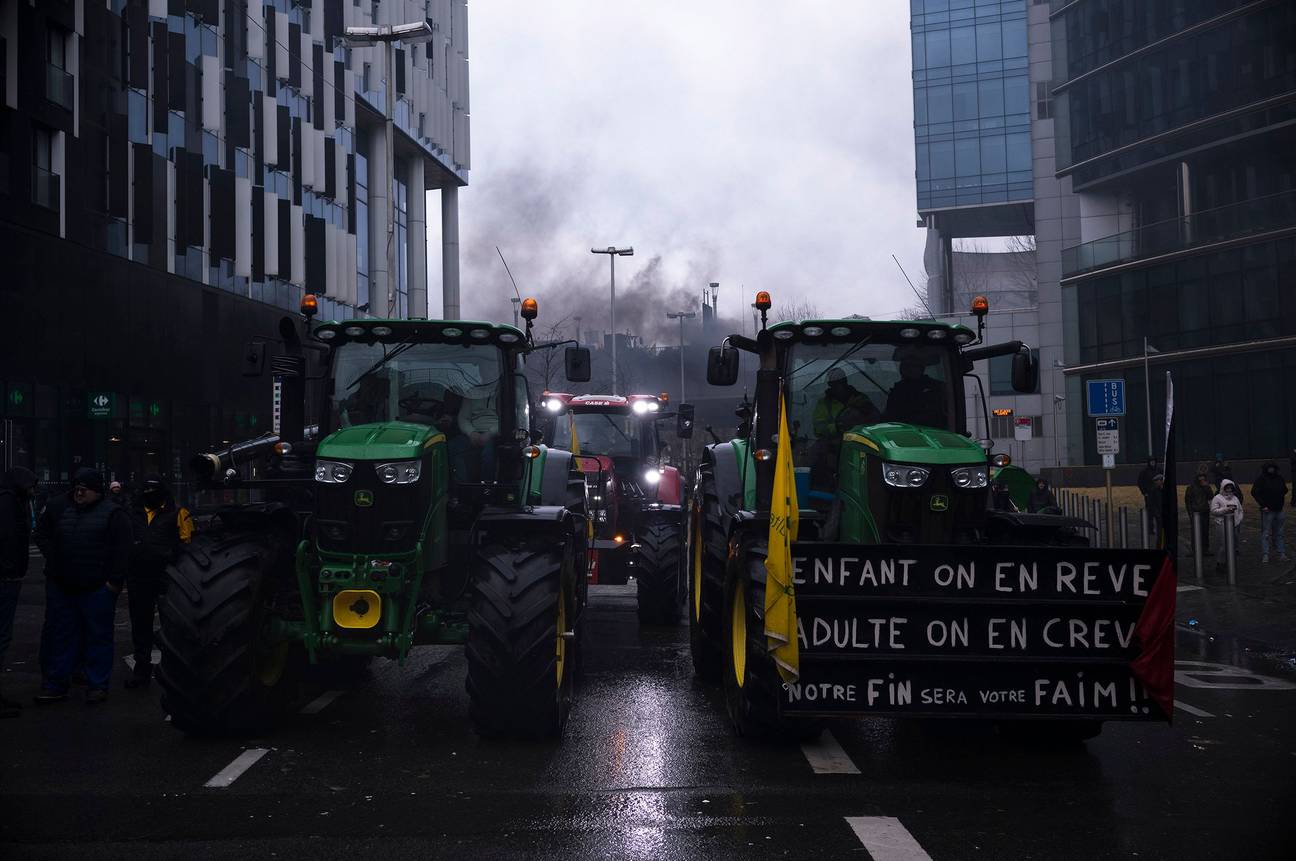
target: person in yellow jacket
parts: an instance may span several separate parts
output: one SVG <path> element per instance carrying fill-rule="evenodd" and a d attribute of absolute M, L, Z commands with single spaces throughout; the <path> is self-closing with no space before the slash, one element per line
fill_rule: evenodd
<path fill-rule="evenodd" d="M 154 614 L 165 585 L 165 569 L 177 556 L 182 545 L 191 542 L 194 530 L 192 517 L 187 509 L 176 504 L 163 478 L 154 473 L 145 476 L 138 501 L 132 512 L 134 539 L 129 572 L 126 579 L 135 665 L 124 686 L 132 689 L 147 686 L 152 676 L 152 662 Z"/>
<path fill-rule="evenodd" d="M 827 386 L 825 392 L 816 405 L 813 414 L 813 430 L 818 439 L 831 438 L 838 441 L 843 433 L 856 425 L 873 423 L 878 419 L 879 412 L 870 399 L 850 384 L 843 368 L 832 368 L 827 375 Z"/>

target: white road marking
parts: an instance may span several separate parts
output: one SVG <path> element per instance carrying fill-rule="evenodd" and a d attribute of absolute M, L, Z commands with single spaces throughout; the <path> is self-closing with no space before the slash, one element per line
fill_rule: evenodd
<path fill-rule="evenodd" d="M 1205 587 L 1199 585 L 1183 584 L 1177 585 L 1177 592 L 1187 592 L 1201 590 Z"/>
<path fill-rule="evenodd" d="M 204 784 L 205 788 L 228 788 L 232 783 L 265 755 L 269 752 L 266 748 L 252 748 L 243 751 L 238 757 Z"/>
<path fill-rule="evenodd" d="M 322 694 L 313 700 L 301 709 L 300 714 L 307 715 L 319 713 L 345 692 L 338 690 L 331 690 Z"/>
<path fill-rule="evenodd" d="M 802 751 L 816 774 L 860 774 L 861 772 L 831 733 L 825 729 L 818 739 L 802 744 Z"/>
<path fill-rule="evenodd" d="M 846 817 L 846 821 L 869 853 L 873 861 L 931 861 L 930 857 L 899 820 L 893 817 Z"/>
<path fill-rule="evenodd" d="M 1176 709 L 1197 717 L 1208 718 L 1215 717 L 1212 713 L 1178 700 L 1174 700 L 1174 705 Z"/>
<path fill-rule="evenodd" d="M 1231 690 L 1296 690 L 1296 683 L 1263 675 L 1230 665 L 1210 662 L 1189 660 L 1175 661 L 1175 683 L 1186 687 Z"/>

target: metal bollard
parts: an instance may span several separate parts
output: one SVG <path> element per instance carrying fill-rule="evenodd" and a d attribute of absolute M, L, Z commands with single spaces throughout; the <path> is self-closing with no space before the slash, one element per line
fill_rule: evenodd
<path fill-rule="evenodd" d="M 1203 529 L 1202 514 L 1198 512 L 1190 515 L 1192 522 L 1192 529 L 1193 551 L 1196 580 L 1199 585 L 1204 585 L 1203 562 Z"/>
<path fill-rule="evenodd" d="M 1128 509 L 1122 505 L 1119 509 L 1119 521 L 1120 547 L 1123 549 L 1129 549 L 1128 521 Z"/>
<path fill-rule="evenodd" d="M 1236 539 L 1234 518 L 1227 511 L 1224 518 L 1224 548 L 1227 558 L 1227 565 L 1228 581 L 1230 586 L 1236 586 Z"/>
<path fill-rule="evenodd" d="M 1146 508 L 1142 508 L 1140 512 L 1141 547 L 1144 549 L 1149 549 L 1149 529 L 1150 527 L 1149 514 Z"/>
<path fill-rule="evenodd" d="M 1107 533 L 1105 503 L 1098 499 L 1095 503 L 1099 540 L 1099 547 L 1110 547 L 1110 537 Z"/>

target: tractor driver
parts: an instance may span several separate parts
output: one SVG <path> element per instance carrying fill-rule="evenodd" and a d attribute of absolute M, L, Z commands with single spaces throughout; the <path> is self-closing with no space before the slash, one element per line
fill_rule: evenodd
<path fill-rule="evenodd" d="M 385 421 L 388 417 L 387 412 L 389 389 L 389 380 L 383 375 L 368 375 L 360 379 L 358 387 L 354 393 L 342 401 L 343 424 L 348 426 Z"/>
<path fill-rule="evenodd" d="M 928 364 L 920 353 L 914 350 L 897 351 L 897 358 L 901 378 L 894 386 L 889 394 L 884 415 L 887 421 L 907 423 L 939 428 L 947 427 L 947 398 L 944 384 L 927 376 L 925 370 Z"/>
<path fill-rule="evenodd" d="M 455 423 L 459 432 L 450 441 L 451 468 L 455 478 L 461 481 L 489 481 L 494 477 L 495 447 L 500 428 L 498 403 L 490 386 L 471 389 L 463 394 Z"/>
<path fill-rule="evenodd" d="M 828 371 L 826 390 L 816 405 L 813 414 L 813 429 L 816 437 L 820 439 L 830 438 L 837 442 L 843 433 L 856 425 L 874 423 L 878 417 L 878 412 L 872 401 L 849 382 L 844 369 L 833 368 Z"/>

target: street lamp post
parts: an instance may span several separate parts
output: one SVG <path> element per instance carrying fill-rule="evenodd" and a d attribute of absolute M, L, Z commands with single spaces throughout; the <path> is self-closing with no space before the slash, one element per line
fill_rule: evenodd
<path fill-rule="evenodd" d="M 432 40 L 433 33 L 427 20 L 414 23 L 370 26 L 350 26 L 345 29 L 343 42 L 350 48 L 371 47 L 380 44 L 384 45 L 385 109 L 384 158 L 386 167 L 387 186 L 386 193 L 388 202 L 386 218 L 387 317 L 394 316 L 396 304 L 395 224 L 396 216 L 394 191 L 395 173 L 394 139 L 395 81 L 395 47 L 398 42 L 407 45 L 425 43 Z M 416 193 L 425 194 L 424 189 L 418 189 Z"/>
<path fill-rule="evenodd" d="M 605 249 L 591 248 L 591 254 L 608 254 L 610 262 L 610 281 L 611 291 L 610 324 L 612 339 L 611 355 L 612 375 L 611 394 L 616 394 L 617 386 L 617 335 L 615 323 L 615 256 L 633 256 L 634 252 L 633 247 L 618 248 L 614 246 L 609 246 Z"/>
<path fill-rule="evenodd" d="M 680 378 L 681 384 L 679 394 L 679 401 L 683 402 L 685 398 L 685 388 L 684 333 L 684 321 L 687 319 L 692 319 L 697 316 L 696 312 L 682 311 L 677 312 L 666 312 L 667 319 L 678 319 L 680 328 L 680 339 L 679 343 L 680 357 Z"/>

